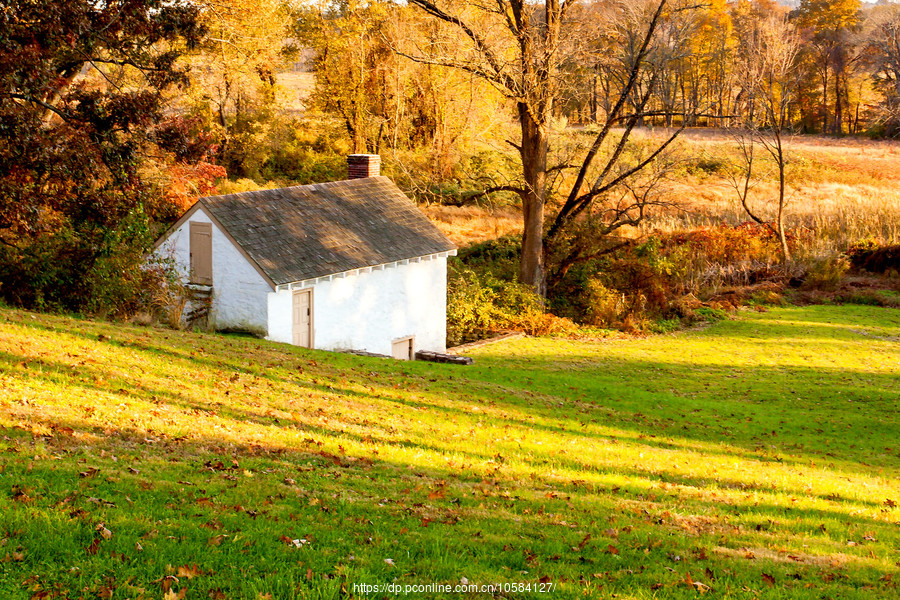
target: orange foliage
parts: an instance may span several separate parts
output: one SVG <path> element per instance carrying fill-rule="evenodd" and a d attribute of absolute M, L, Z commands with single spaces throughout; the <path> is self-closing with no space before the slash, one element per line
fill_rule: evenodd
<path fill-rule="evenodd" d="M 166 194 L 166 198 L 181 211 L 185 211 L 193 205 L 199 197 L 210 195 L 216 192 L 216 180 L 224 178 L 227 174 L 224 167 L 201 161 L 193 164 L 176 163 L 166 168 L 170 181 Z"/>
<path fill-rule="evenodd" d="M 744 260 L 763 260 L 777 255 L 779 251 L 778 239 L 771 230 L 755 223 L 748 222 L 737 226 L 722 225 L 683 232 L 671 236 L 670 240 L 676 247 L 686 245 L 694 249 L 702 251 L 708 261 L 726 264 Z M 787 235 L 789 243 L 797 239 L 795 234 L 788 231 Z"/>

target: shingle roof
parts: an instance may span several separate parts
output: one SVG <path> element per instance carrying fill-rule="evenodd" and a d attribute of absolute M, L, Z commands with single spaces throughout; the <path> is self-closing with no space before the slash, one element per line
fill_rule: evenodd
<path fill-rule="evenodd" d="M 412 202 L 389 178 L 381 176 L 367 178 L 201 198 L 199 202 L 208 210 L 276 285 L 453 250 L 455 246 Z"/>

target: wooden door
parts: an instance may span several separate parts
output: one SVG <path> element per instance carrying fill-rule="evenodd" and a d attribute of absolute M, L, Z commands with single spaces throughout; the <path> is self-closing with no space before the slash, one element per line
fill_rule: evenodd
<path fill-rule="evenodd" d="M 393 358 L 403 360 L 412 360 L 414 356 L 413 351 L 413 338 L 409 337 L 396 341 L 392 343 L 392 354 Z"/>
<path fill-rule="evenodd" d="M 301 347 L 312 348 L 312 297 L 311 290 L 305 290 L 303 291 L 294 291 L 292 299 L 293 344 Z"/>
<path fill-rule="evenodd" d="M 190 222 L 190 263 L 191 283 L 203 285 L 212 285 L 212 223 Z"/>

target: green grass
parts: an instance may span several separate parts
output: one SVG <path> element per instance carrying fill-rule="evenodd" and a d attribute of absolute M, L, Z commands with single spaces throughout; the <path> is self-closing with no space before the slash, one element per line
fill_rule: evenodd
<path fill-rule="evenodd" d="M 399 362 L 315 352 L 249 339 L 114 325 L 0 309 L 0 598 L 57 598 L 312 598 L 365 597 L 353 585 L 483 584 L 548 582 L 554 591 L 496 594 L 503 597 L 734 598 L 896 598 L 900 579 L 900 477 L 900 312 L 880 307 L 851 305 L 771 309 L 713 323 L 705 329 L 634 340 L 579 341 L 525 338 L 476 350 L 474 367 Z M 485 597 L 489 594 L 417 593 L 418 597 Z"/>

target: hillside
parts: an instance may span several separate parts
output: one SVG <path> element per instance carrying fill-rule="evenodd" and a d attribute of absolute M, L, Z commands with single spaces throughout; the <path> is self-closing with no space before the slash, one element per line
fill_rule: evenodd
<path fill-rule="evenodd" d="M 552 597 L 692 598 L 705 591 L 709 597 L 895 598 L 900 577 L 900 452 L 896 435 L 900 427 L 900 312 L 875 307 L 819 306 L 740 312 L 737 318 L 675 335 L 605 341 L 526 338 L 473 351 L 477 363 L 470 367 L 401 362 L 311 351 L 245 338 L 119 325 L 1 309 L 0 322 L 0 598 L 279 598 L 395 597 L 394 588 L 367 595 L 361 585 L 503 585 L 514 598 L 552 590 Z M 450 597 L 488 597 L 472 590 Z M 432 590 L 417 597 L 448 597 Z"/>

